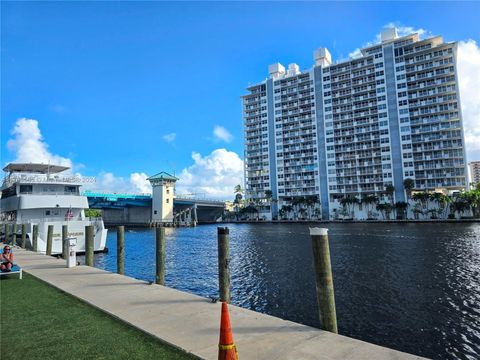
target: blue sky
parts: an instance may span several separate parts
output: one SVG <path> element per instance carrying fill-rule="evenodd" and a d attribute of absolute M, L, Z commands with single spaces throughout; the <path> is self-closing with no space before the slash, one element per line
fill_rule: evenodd
<path fill-rule="evenodd" d="M 347 58 L 350 52 L 370 41 L 388 22 L 445 36 L 444 40 L 480 40 L 479 12 L 480 4 L 475 2 L 337 3 L 293 3 L 287 2 L 237 3 L 93 2 L 2 2 L 1 7 L 1 121 L 2 163 L 18 159 L 18 146 L 6 146 L 9 140 L 19 136 L 11 133 L 18 118 L 36 119 L 43 138 L 37 137 L 48 148 L 47 152 L 70 159 L 82 174 L 103 176 L 108 173 L 127 182 L 132 173 L 144 173 L 150 175 L 163 170 L 195 176 L 206 177 L 233 172 L 236 178 L 242 175 L 239 169 L 230 169 L 225 162 L 239 164 L 231 152 L 243 158 L 241 97 L 247 84 L 263 80 L 268 74 L 267 65 L 278 61 L 284 63 L 297 62 L 302 69 L 311 67 L 313 50 L 321 46 L 329 48 L 333 59 Z M 190 178 L 190 192 L 195 185 L 206 187 Z M 223 169 L 216 171 L 209 168 L 217 165 Z M 228 151 L 211 153 L 224 147 Z"/>

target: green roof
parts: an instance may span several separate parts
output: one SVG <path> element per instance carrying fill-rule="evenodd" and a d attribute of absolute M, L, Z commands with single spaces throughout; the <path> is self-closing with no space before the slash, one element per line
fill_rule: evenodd
<path fill-rule="evenodd" d="M 179 180 L 178 178 L 169 174 L 165 172 L 161 172 L 159 173 L 154 175 L 146 179 L 149 180 L 166 180 L 175 181 Z"/>

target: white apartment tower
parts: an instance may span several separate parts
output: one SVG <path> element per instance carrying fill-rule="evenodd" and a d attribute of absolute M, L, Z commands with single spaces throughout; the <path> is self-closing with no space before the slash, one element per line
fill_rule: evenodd
<path fill-rule="evenodd" d="M 480 184 L 480 161 L 472 161 L 469 163 L 470 173 L 470 183 L 474 186 L 476 186 L 478 184 Z"/>
<path fill-rule="evenodd" d="M 321 204 L 322 218 L 331 219 L 331 209 L 342 197 L 372 194 L 383 196 L 387 185 L 394 185 L 394 201 L 405 201 L 406 197 L 403 183 L 404 179 L 414 179 L 416 189 L 423 190 L 443 189 L 458 190 L 466 188 L 467 173 L 456 65 L 457 42 L 445 43 L 440 36 L 421 40 L 417 33 L 398 38 L 395 29 L 387 29 L 382 33 L 381 43 L 362 49 L 358 57 L 332 64 L 330 53 L 324 47 L 314 52 L 314 67 L 301 72 L 297 64 L 290 64 L 286 70 L 280 63 L 269 65 L 270 77 L 261 83 L 248 87 L 248 95 L 243 96 L 243 117 L 245 141 L 245 181 L 246 197 L 251 200 L 265 199 L 265 191 L 271 191 L 273 201 L 263 202 L 263 211 L 276 217 L 279 205 L 291 203 L 296 196 L 310 197 Z"/>

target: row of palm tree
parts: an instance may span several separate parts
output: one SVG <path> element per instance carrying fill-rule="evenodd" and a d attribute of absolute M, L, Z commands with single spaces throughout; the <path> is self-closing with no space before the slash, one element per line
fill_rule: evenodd
<path fill-rule="evenodd" d="M 425 191 L 413 193 L 414 187 L 414 183 L 412 179 L 405 179 L 404 186 L 407 196 L 407 202 L 401 201 L 394 203 L 394 196 L 395 188 L 391 185 L 386 186 L 384 194 L 390 201 L 381 200 L 375 195 L 371 194 L 363 195 L 360 199 L 355 196 L 350 195 L 343 198 L 340 201 L 342 208 L 339 214 L 345 218 L 349 218 L 353 219 L 354 215 L 355 206 L 361 207 L 364 206 L 367 213 L 368 219 L 374 219 L 378 214 L 373 211 L 374 208 L 381 214 L 383 219 L 390 219 L 393 213 L 397 219 L 406 219 L 410 206 L 415 219 L 426 218 L 436 219 L 439 218 L 450 218 L 461 217 L 470 211 L 473 217 L 480 218 L 480 183 L 476 188 L 449 196 L 442 193 Z"/>
<path fill-rule="evenodd" d="M 356 206 L 361 210 L 364 206 L 368 219 L 377 219 L 379 214 L 384 219 L 406 219 L 409 208 L 415 219 L 428 218 L 432 219 L 461 217 L 469 213 L 476 218 L 480 218 L 480 183 L 473 189 L 449 196 L 442 193 L 425 191 L 419 192 L 414 192 L 414 181 L 406 178 L 403 183 L 407 198 L 406 202 L 400 201 L 394 202 L 395 187 L 391 185 L 386 186 L 383 195 L 365 194 L 360 198 L 352 195 L 348 195 L 340 200 L 342 208 L 335 216 L 341 215 L 345 218 L 353 219 Z M 309 220 L 319 218 L 321 214 L 319 196 L 296 196 L 291 198 L 290 203 L 282 206 L 279 211 L 280 218 L 296 220 L 300 219 Z M 261 206 L 270 205 L 278 200 L 272 198 L 272 193 L 269 189 L 264 192 L 264 196 L 250 199 L 248 204 L 244 204 L 243 195 L 244 191 L 241 186 L 237 185 L 234 190 L 235 196 L 235 212 L 237 217 L 246 215 L 250 217 L 255 214 L 258 220 Z"/>
<path fill-rule="evenodd" d="M 284 220 L 288 219 L 295 220 L 306 220 L 319 219 L 321 215 L 320 204 L 318 194 L 313 196 L 296 196 L 292 197 L 288 205 L 284 205 L 280 208 L 279 213 L 280 218 Z"/>

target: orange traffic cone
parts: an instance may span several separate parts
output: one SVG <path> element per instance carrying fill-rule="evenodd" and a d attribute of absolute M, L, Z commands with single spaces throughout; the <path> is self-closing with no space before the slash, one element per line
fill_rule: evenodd
<path fill-rule="evenodd" d="M 238 360 L 238 356 L 235 344 L 234 343 L 231 328 L 227 303 L 223 302 L 222 303 L 220 331 L 219 347 L 218 360 Z"/>

